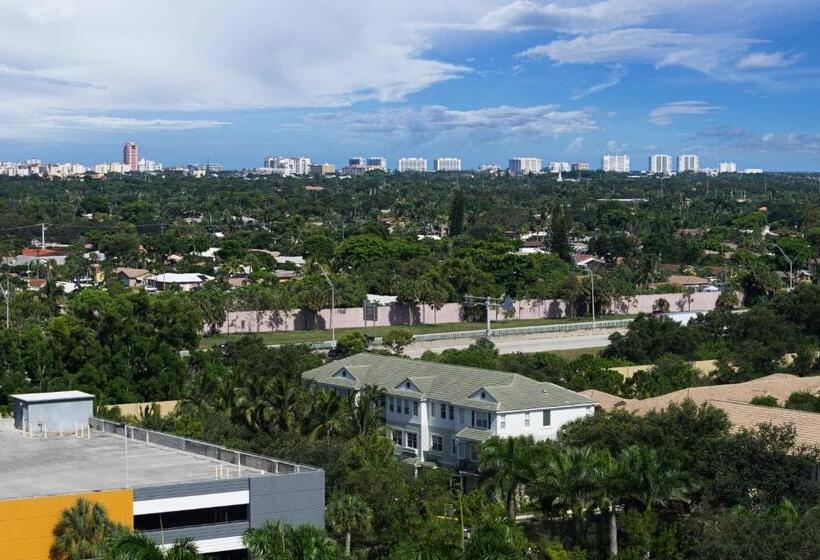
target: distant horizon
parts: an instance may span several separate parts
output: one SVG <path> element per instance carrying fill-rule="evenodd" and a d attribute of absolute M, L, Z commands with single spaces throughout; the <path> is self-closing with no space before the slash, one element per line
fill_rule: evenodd
<path fill-rule="evenodd" d="M 34 1 L 6 6 L 0 60 L 0 159 L 91 162 L 119 161 L 122 142 L 137 141 L 145 157 L 168 164 L 217 161 L 231 168 L 258 166 L 266 155 L 306 155 L 338 165 L 352 155 L 383 155 L 394 162 L 401 155 L 437 154 L 461 158 L 466 168 L 493 163 L 504 166 L 508 157 L 531 154 L 546 160 L 598 162 L 602 153 L 626 152 L 642 167 L 651 153 L 699 153 L 707 166 L 733 160 L 742 168 L 810 171 L 820 169 L 820 111 L 816 99 L 820 84 L 819 6 L 812 0 L 761 1 L 697 0 L 686 2 L 629 0 L 483 0 L 471 3 L 422 0 L 413 4 L 352 1 L 339 11 L 318 0 L 279 3 L 276 22 L 264 17 L 270 6 L 261 0 L 199 5 L 195 11 L 184 4 L 145 0 L 138 11 L 118 3 Z M 77 41 L 77 29 L 95 30 Z"/>

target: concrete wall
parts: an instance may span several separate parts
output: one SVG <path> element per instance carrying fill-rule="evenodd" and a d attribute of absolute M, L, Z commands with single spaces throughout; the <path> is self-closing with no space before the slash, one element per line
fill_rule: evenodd
<path fill-rule="evenodd" d="M 51 433 L 58 433 L 62 429 L 63 433 L 73 432 L 75 425 L 86 425 L 93 414 L 93 398 L 84 400 L 78 400 L 36 403 L 27 403 L 15 400 L 15 427 L 21 430 L 38 432 L 47 431 Z"/>
<path fill-rule="evenodd" d="M 320 528 L 324 526 L 325 484 L 324 471 L 314 471 L 273 476 L 250 477 L 250 527 L 260 527 L 266 520 L 281 520 L 293 525 L 312 524 Z"/>
<path fill-rule="evenodd" d="M 223 324 L 218 326 L 217 331 L 223 334 L 305 330 L 339 328 L 363 328 L 364 324 L 362 307 L 335 309 L 333 313 L 328 309 L 323 309 L 316 314 L 307 310 L 292 310 L 288 312 L 263 312 L 258 314 L 254 311 L 229 312 Z M 614 314 L 652 313 L 655 302 L 661 297 L 670 303 L 670 311 L 706 311 L 714 309 L 719 296 L 719 292 L 696 292 L 688 301 L 685 295 L 679 293 L 642 295 L 630 297 L 614 298 L 608 312 Z M 380 306 L 375 326 L 398 326 L 411 324 L 410 314 L 412 310 L 412 324 L 430 324 L 455 323 L 464 321 L 463 311 L 460 303 L 448 303 L 438 310 L 425 305 L 411 307 L 400 305 Z M 538 319 L 567 317 L 567 304 L 561 300 L 533 300 L 517 300 L 514 319 Z M 495 310 L 493 320 L 504 319 L 503 313 Z M 369 321 L 368 326 L 375 325 Z"/>
<path fill-rule="evenodd" d="M 570 408 L 550 409 L 550 425 L 543 426 L 543 410 L 529 411 L 530 426 L 526 426 L 526 412 L 519 412 L 499 414 L 496 421 L 496 425 L 499 435 L 511 437 L 525 435 L 530 435 L 536 440 L 555 439 L 561 426 L 567 423 L 594 413 L 594 406 L 580 406 Z M 499 429 L 504 416 L 505 430 Z"/>

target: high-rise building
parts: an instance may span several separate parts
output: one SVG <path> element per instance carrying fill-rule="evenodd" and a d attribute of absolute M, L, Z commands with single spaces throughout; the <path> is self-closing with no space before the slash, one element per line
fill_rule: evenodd
<path fill-rule="evenodd" d="M 699 159 L 697 155 L 689 154 L 683 154 L 678 156 L 677 163 L 677 173 L 692 172 L 699 172 Z"/>
<path fill-rule="evenodd" d="M 649 173 L 654 174 L 670 175 L 672 171 L 672 159 L 670 155 L 664 154 L 654 154 L 649 157 Z"/>
<path fill-rule="evenodd" d="M 560 162 L 554 161 L 548 163 L 548 168 L 550 173 L 568 172 L 571 170 L 571 166 L 569 162 Z"/>
<path fill-rule="evenodd" d="M 573 162 L 571 165 L 571 170 L 574 171 L 589 171 L 590 169 L 590 164 L 587 162 Z"/>
<path fill-rule="evenodd" d="M 398 161 L 398 172 L 423 172 L 427 171 L 427 160 L 423 158 L 413 157 L 408 158 L 400 158 Z"/>
<path fill-rule="evenodd" d="M 320 175 L 332 174 L 335 173 L 335 165 L 331 163 L 321 163 L 323 164 L 315 163 L 310 164 L 310 170 L 311 174 Z"/>
<path fill-rule="evenodd" d="M 138 144 L 133 142 L 128 142 L 124 144 L 123 151 L 123 164 L 128 165 L 130 170 L 135 172 L 139 167 L 139 151 Z"/>
<path fill-rule="evenodd" d="M 508 167 L 510 173 L 518 175 L 531 174 L 536 174 L 541 172 L 542 166 L 542 161 L 540 158 L 530 157 L 517 157 L 509 160 Z"/>
<path fill-rule="evenodd" d="M 433 165 L 434 171 L 454 172 L 461 171 L 461 160 L 457 158 L 445 157 L 443 158 L 438 158 L 435 160 Z"/>
<path fill-rule="evenodd" d="M 628 173 L 631 168 L 629 155 L 623 154 L 606 154 L 602 156 L 601 165 L 602 170 L 605 172 Z"/>
<path fill-rule="evenodd" d="M 366 160 L 365 158 L 360 156 L 355 156 L 357 157 L 352 157 L 348 159 L 348 166 L 359 166 L 366 167 Z"/>
<path fill-rule="evenodd" d="M 737 166 L 735 162 L 720 162 L 718 170 L 719 173 L 737 173 Z"/>
<path fill-rule="evenodd" d="M 368 157 L 365 163 L 366 167 L 368 171 L 373 170 L 380 170 L 386 172 L 388 171 L 386 158 L 379 156 L 374 156 L 372 157 Z"/>
<path fill-rule="evenodd" d="M 311 171 L 311 159 L 306 156 L 267 156 L 264 161 L 264 168 L 273 169 L 278 173 L 284 175 L 308 175 Z"/>

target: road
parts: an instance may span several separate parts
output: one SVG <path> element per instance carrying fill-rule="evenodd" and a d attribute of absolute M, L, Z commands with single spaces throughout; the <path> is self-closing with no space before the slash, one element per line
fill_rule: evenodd
<path fill-rule="evenodd" d="M 603 330 L 590 333 L 566 334 L 558 336 L 554 334 L 542 334 L 519 336 L 510 336 L 491 338 L 501 354 L 520 352 L 530 353 L 535 352 L 591 348 L 607 346 L 609 342 L 608 337 L 617 330 Z M 468 347 L 475 342 L 475 339 L 457 339 L 453 340 L 446 340 L 414 343 L 405 349 L 405 354 L 414 358 L 419 357 L 427 350 L 438 352 L 448 348 L 463 349 Z M 618 331 L 625 332 L 625 328 Z"/>

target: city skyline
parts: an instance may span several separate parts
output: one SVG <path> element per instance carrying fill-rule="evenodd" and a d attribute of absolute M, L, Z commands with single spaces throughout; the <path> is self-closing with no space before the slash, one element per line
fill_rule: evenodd
<path fill-rule="evenodd" d="M 502 164 L 512 157 L 533 156 L 548 161 L 598 161 L 604 153 L 629 153 L 633 161 L 647 161 L 652 154 L 701 154 L 701 166 L 715 167 L 723 160 L 773 170 L 820 170 L 820 134 L 814 97 L 820 85 L 815 59 L 819 46 L 812 30 L 820 18 L 818 6 L 809 1 L 729 3 L 723 0 L 681 3 L 614 0 L 584 2 L 478 1 L 467 6 L 452 2 L 415 5 L 350 6 L 343 13 L 322 9 L 323 2 L 286 3 L 274 24 L 263 19 L 264 3 L 246 0 L 227 7 L 154 4 L 127 18 L 139 55 L 109 21 L 122 20 L 122 8 L 112 4 L 38 1 L 9 5 L 0 40 L 5 57 L 0 63 L 3 129 L 0 133 L 0 160 L 115 161 L 125 139 L 136 141 L 152 159 L 170 163 L 219 161 L 229 168 L 253 167 L 265 155 L 310 153 L 315 160 L 343 164 L 352 153 L 378 153 L 395 162 L 402 156 L 459 157 L 465 169 L 489 163 Z M 97 30 L 84 42 L 70 41 L 66 34 L 82 26 Z M 122 60 L 129 60 L 129 72 L 122 72 Z M 212 45 L 231 45 L 217 53 Z M 370 18 L 355 17 L 365 9 Z"/>

